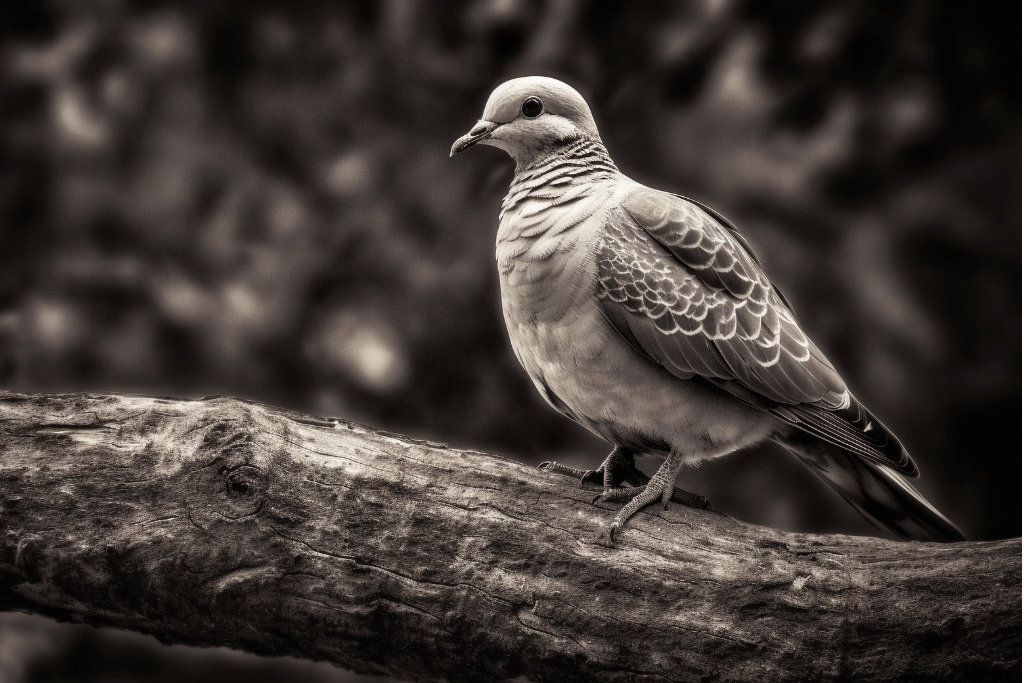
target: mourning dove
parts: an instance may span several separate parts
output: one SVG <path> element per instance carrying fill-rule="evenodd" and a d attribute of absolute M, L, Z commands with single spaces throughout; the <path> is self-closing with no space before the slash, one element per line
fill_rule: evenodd
<path fill-rule="evenodd" d="M 515 174 L 500 212 L 496 251 L 503 313 L 514 352 L 541 395 L 557 411 L 609 442 L 614 448 L 598 470 L 583 472 L 550 462 L 540 467 L 605 485 L 600 501 L 627 501 L 611 522 L 610 539 L 639 508 L 660 499 L 666 507 L 674 494 L 685 503 L 700 499 L 673 487 L 679 469 L 772 439 L 787 448 L 873 523 L 909 540 L 963 540 L 963 533 L 902 478 L 919 476 L 917 467 L 895 435 L 857 401 L 831 363 L 802 330 L 785 296 L 767 277 L 749 244 L 728 220 L 702 203 L 641 185 L 622 174 L 609 157 L 586 101 L 572 87 L 551 78 L 529 77 L 510 80 L 493 91 L 477 124 L 451 147 L 452 156 L 478 143 L 498 147 L 515 160 Z M 634 466 L 634 453 L 664 456 L 664 463 L 649 479 Z"/>

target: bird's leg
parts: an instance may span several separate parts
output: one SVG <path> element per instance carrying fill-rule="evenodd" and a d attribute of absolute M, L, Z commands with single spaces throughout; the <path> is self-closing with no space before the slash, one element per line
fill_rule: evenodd
<path fill-rule="evenodd" d="M 633 452 L 629 449 L 621 446 L 616 446 L 598 469 L 589 472 L 581 479 L 581 483 L 598 483 L 598 478 L 605 491 L 615 487 L 635 473 L 644 474 L 636 469 Z"/>
<path fill-rule="evenodd" d="M 670 451 L 664 462 L 654 475 L 647 482 L 645 486 L 607 489 L 594 499 L 594 503 L 601 502 L 628 501 L 613 519 L 610 531 L 610 539 L 614 543 L 616 531 L 638 510 L 660 498 L 666 511 L 676 491 L 673 483 L 682 461 L 682 454 L 676 451 Z M 679 490 L 686 496 L 692 499 L 699 499 L 703 504 L 694 505 L 705 509 L 709 506 L 705 498 Z"/>

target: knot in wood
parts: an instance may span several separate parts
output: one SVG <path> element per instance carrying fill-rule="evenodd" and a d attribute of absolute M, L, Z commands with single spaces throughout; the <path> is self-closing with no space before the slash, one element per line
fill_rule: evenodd
<path fill-rule="evenodd" d="M 250 424 L 222 420 L 210 426 L 198 449 L 196 470 L 190 476 L 192 483 L 187 503 L 192 520 L 204 528 L 217 521 L 236 522 L 253 516 L 261 509 L 266 495 L 268 475 L 265 463 L 258 462 L 259 454 L 254 442 Z"/>

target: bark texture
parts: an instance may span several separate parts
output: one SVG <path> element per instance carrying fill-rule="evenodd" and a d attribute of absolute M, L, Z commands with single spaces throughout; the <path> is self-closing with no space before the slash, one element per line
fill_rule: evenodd
<path fill-rule="evenodd" d="M 614 548 L 604 540 L 612 511 L 590 505 L 594 494 L 569 478 L 539 471 L 494 455 L 446 448 L 342 421 L 307 416 L 233 399 L 190 401 L 120 395 L 0 395 L 0 608 L 149 632 L 166 642 L 227 646 L 264 654 L 287 654 L 420 681 L 979 680 L 1019 679 L 1021 671 L 1021 539 L 944 545 L 783 533 L 677 505 L 665 512 L 657 505 L 631 519 Z"/>

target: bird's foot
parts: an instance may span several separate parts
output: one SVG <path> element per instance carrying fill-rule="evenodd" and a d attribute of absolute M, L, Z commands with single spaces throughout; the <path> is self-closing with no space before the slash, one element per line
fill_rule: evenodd
<path fill-rule="evenodd" d="M 582 479 L 594 470 L 586 471 L 571 467 L 552 461 L 546 461 L 537 466 L 538 470 L 550 472 L 570 476 L 577 479 Z"/>
<path fill-rule="evenodd" d="M 671 501 L 685 506 L 705 510 L 711 510 L 710 503 L 708 499 L 698 494 L 691 493 L 677 487 L 673 486 L 673 490 L 671 496 Z"/>
<path fill-rule="evenodd" d="M 570 476 L 580 481 L 581 486 L 588 484 L 601 485 L 604 477 L 602 469 L 594 470 L 583 470 L 565 465 L 552 461 L 546 461 L 537 466 L 539 470 Z"/>
<path fill-rule="evenodd" d="M 538 465 L 537 469 L 544 471 L 570 476 L 580 481 L 581 485 L 592 484 L 599 486 L 603 484 L 604 478 L 604 473 L 603 466 L 595 470 L 583 470 L 565 465 L 552 461 L 547 461 Z"/>
<path fill-rule="evenodd" d="M 601 494 L 594 498 L 593 503 L 604 502 L 618 502 L 632 500 L 644 490 L 650 479 L 644 475 L 643 485 L 624 487 L 619 487 L 607 489 Z M 680 488 L 673 486 L 669 501 L 689 507 L 705 510 L 710 510 L 710 503 L 704 496 L 688 492 Z"/>
<path fill-rule="evenodd" d="M 637 495 L 652 479 L 637 468 L 632 451 L 623 447 L 616 447 L 596 470 L 584 470 L 568 466 L 552 461 L 546 461 L 537 466 L 539 470 L 570 476 L 580 481 L 581 485 L 593 484 L 604 487 L 604 491 L 594 502 L 628 501 Z M 710 502 L 704 497 L 673 486 L 671 501 L 683 505 L 700 509 L 710 509 Z M 624 482 L 630 486 L 617 488 Z"/>
<path fill-rule="evenodd" d="M 626 521 L 640 509 L 660 498 L 666 511 L 670 501 L 674 500 L 681 504 L 700 509 L 709 509 L 710 505 L 706 498 L 685 491 L 674 486 L 673 482 L 681 461 L 681 456 L 673 451 L 651 479 L 638 470 L 627 479 L 638 485 L 618 488 L 606 486 L 604 491 L 593 500 L 594 504 L 601 502 L 616 502 L 627 501 L 614 518 L 610 530 L 610 539 L 613 544 L 616 532 L 624 525 Z"/>
<path fill-rule="evenodd" d="M 628 449 L 621 447 L 616 447 L 607 457 L 600 467 L 594 470 L 582 470 L 551 461 L 544 462 L 537 466 L 539 470 L 571 476 L 579 480 L 581 485 L 592 484 L 609 488 L 617 486 L 625 480 L 635 484 L 637 475 L 642 478 L 645 484 L 648 478 L 636 468 L 632 452 Z"/>
<path fill-rule="evenodd" d="M 630 501 L 644 491 L 648 487 L 642 486 L 631 486 L 627 487 L 618 487 L 606 489 L 592 500 L 592 504 L 596 504 L 600 502 L 617 502 Z"/>
<path fill-rule="evenodd" d="M 610 527 L 609 535 L 610 541 L 614 544 L 616 533 L 625 523 L 632 516 L 640 509 L 660 498 L 666 510 L 673 494 L 674 485 L 656 479 L 649 482 L 646 486 L 626 487 L 607 490 L 595 498 L 593 502 L 611 502 L 628 501 L 615 516 Z"/>

